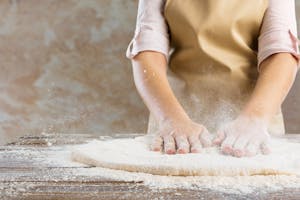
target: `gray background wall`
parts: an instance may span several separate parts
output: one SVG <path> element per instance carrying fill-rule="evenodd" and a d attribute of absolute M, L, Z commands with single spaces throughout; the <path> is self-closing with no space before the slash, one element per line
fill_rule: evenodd
<path fill-rule="evenodd" d="M 125 50 L 134 32 L 138 0 L 18 0 L 0 0 L 0 7 L 0 140 L 25 134 L 54 133 L 77 133 L 104 134 L 116 132 L 146 132 L 148 112 L 136 92 L 132 79 L 131 62 L 125 58 Z M 288 132 L 300 132 L 300 82 L 299 77 L 284 105 L 284 111 Z M 300 1 L 297 0 L 297 9 L 300 15 Z"/>

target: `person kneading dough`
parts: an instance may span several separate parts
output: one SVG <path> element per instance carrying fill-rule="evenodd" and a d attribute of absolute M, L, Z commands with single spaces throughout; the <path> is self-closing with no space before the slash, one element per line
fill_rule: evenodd
<path fill-rule="evenodd" d="M 148 127 L 148 134 L 152 135 L 151 150 L 158 151 L 163 151 L 168 154 L 181 153 L 199 153 L 203 147 L 220 144 L 222 153 L 234 156 L 252 156 L 261 152 L 265 154 L 273 150 L 267 146 L 271 135 L 281 135 L 285 133 L 281 105 L 293 83 L 299 66 L 299 54 L 294 0 L 258 0 L 254 3 L 250 0 L 155 0 L 140 0 L 138 10 L 135 33 L 127 48 L 126 57 L 132 61 L 134 80 L 138 91 L 150 112 Z"/>

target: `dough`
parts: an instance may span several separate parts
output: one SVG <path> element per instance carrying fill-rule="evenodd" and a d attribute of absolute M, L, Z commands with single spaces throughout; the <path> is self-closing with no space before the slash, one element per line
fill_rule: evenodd
<path fill-rule="evenodd" d="M 140 172 L 158 175 L 191 176 L 227 176 L 250 175 L 266 175 L 283 174 L 300 175 L 300 143 L 290 142 L 284 139 L 273 139 L 271 142 L 272 153 L 269 155 L 259 155 L 252 157 L 248 157 L 238 158 L 221 154 L 218 147 L 205 148 L 202 153 L 180 154 L 168 155 L 158 152 L 150 151 L 148 143 L 149 139 L 146 135 L 141 137 L 120 139 L 115 139 L 104 141 L 98 140 L 94 140 L 86 144 L 77 146 L 72 152 L 72 160 L 94 166 L 119 170 L 123 170 L 133 172 Z"/>

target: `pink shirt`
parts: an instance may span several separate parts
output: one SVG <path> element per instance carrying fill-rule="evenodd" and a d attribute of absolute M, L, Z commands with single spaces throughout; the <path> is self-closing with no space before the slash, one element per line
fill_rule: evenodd
<path fill-rule="evenodd" d="M 299 47 L 299 41 L 297 37 L 297 30 L 295 10 L 295 0 L 269 0 L 269 5 L 264 17 L 258 41 L 258 48 L 257 57 L 259 66 L 262 61 L 272 54 L 282 52 L 288 52 L 297 58 L 299 67 L 300 60 Z M 139 0 L 138 11 L 134 36 L 127 47 L 126 54 L 127 58 L 131 59 L 141 51 L 150 50 L 160 52 L 165 55 L 167 60 L 169 59 L 170 42 L 168 32 L 168 26 L 163 14 L 165 2 L 165 0 Z"/>

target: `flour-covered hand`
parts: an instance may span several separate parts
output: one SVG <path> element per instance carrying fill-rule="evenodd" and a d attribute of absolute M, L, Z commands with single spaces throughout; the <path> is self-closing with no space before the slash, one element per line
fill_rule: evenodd
<path fill-rule="evenodd" d="M 220 129 L 217 134 L 217 138 L 214 139 L 213 143 L 221 146 L 221 151 L 225 154 L 235 156 L 237 157 L 252 156 L 256 155 L 261 152 L 261 153 L 266 154 L 270 153 L 269 143 L 270 139 L 270 136 L 267 130 L 267 126 L 264 120 L 257 118 L 253 118 L 245 116 L 239 116 L 237 119 L 227 124 Z"/>
<path fill-rule="evenodd" d="M 151 144 L 151 150 L 155 151 L 159 151 L 163 150 L 165 153 L 169 154 L 182 153 L 180 154 L 189 153 L 197 153 L 201 152 L 202 147 L 206 147 L 211 146 L 212 142 L 211 141 L 211 136 L 207 129 L 203 125 L 196 123 L 191 120 L 183 120 L 185 121 L 169 122 L 163 122 L 160 127 L 158 131 L 155 135 L 154 139 Z"/>

